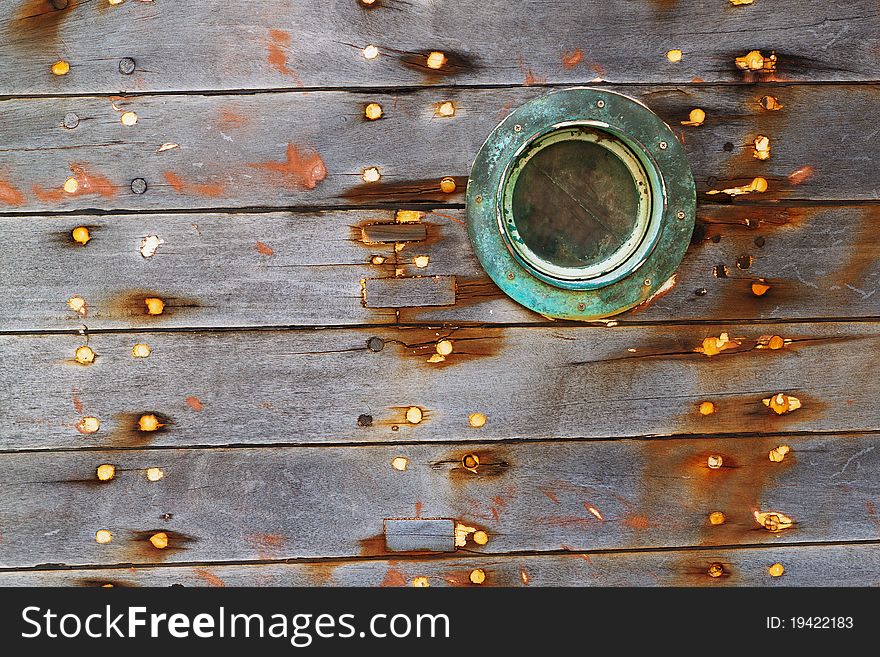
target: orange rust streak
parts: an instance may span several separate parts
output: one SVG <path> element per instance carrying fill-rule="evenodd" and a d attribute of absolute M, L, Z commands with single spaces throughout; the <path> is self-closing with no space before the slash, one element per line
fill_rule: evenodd
<path fill-rule="evenodd" d="M 13 185 L 7 182 L 0 180 L 0 202 L 14 206 L 23 204 L 25 200 L 24 195 Z"/>
<path fill-rule="evenodd" d="M 167 183 L 176 192 L 180 194 L 189 193 L 194 193 L 202 196 L 213 197 L 221 196 L 225 191 L 225 186 L 219 183 L 207 184 L 195 184 L 187 183 L 172 171 L 164 171 L 163 175 Z"/>
<path fill-rule="evenodd" d="M 422 509 L 423 505 L 422 502 L 416 502 L 415 505 L 415 516 L 416 518 L 420 518 L 422 513 Z"/>
<path fill-rule="evenodd" d="M 72 395 L 72 400 L 75 411 L 79 414 L 83 414 L 84 407 L 83 403 L 80 397 L 78 392 L 74 391 Z"/>
<path fill-rule="evenodd" d="M 287 58 L 284 50 L 290 43 L 291 39 L 289 33 L 285 31 L 277 29 L 270 29 L 269 34 L 271 41 L 268 46 L 268 53 L 267 62 L 274 68 L 283 74 L 288 75 L 290 71 L 287 66 Z"/>
<path fill-rule="evenodd" d="M 274 253 L 273 249 L 261 241 L 257 241 L 254 247 L 256 251 L 261 254 L 268 257 L 273 255 Z"/>
<path fill-rule="evenodd" d="M 562 63 L 564 69 L 569 70 L 575 67 L 583 61 L 584 57 L 583 51 L 578 48 L 571 52 L 563 53 Z"/>
<path fill-rule="evenodd" d="M 112 182 L 106 177 L 100 174 L 88 171 L 83 164 L 74 163 L 70 165 L 70 169 L 77 179 L 79 186 L 77 190 L 73 195 L 80 195 L 96 193 L 107 198 L 114 198 L 116 195 L 116 189 Z"/>
<path fill-rule="evenodd" d="M 207 570 L 203 569 L 196 569 L 194 572 L 197 576 L 205 580 L 210 586 L 217 587 L 225 587 L 226 585 L 224 581 L 219 577 L 215 575 Z"/>
<path fill-rule="evenodd" d="M 430 211 L 429 213 L 440 217 L 448 219 L 452 221 L 466 226 L 467 224 L 466 222 L 454 216 L 443 213 L 436 211 Z"/>
<path fill-rule="evenodd" d="M 224 129 L 239 128 L 249 124 L 251 120 L 247 117 L 241 115 L 228 108 L 221 110 L 218 121 L 219 126 Z"/>
<path fill-rule="evenodd" d="M 650 527 L 650 521 L 645 515 L 634 514 L 627 517 L 623 523 L 630 528 L 642 530 Z"/>
<path fill-rule="evenodd" d="M 203 404 L 199 398 L 195 396 L 188 396 L 185 401 L 188 406 L 197 412 L 201 412 L 204 408 Z"/>
<path fill-rule="evenodd" d="M 406 586 L 406 580 L 404 575 L 392 565 L 390 565 L 388 570 L 380 585 L 382 587 L 399 587 Z"/>
<path fill-rule="evenodd" d="M 554 493 L 553 491 L 544 490 L 540 491 L 549 499 L 553 502 L 557 504 L 559 503 L 559 501 L 557 497 Z"/>
<path fill-rule="evenodd" d="M 319 154 L 315 152 L 301 154 L 297 147 L 289 142 L 286 152 L 286 158 L 284 162 L 273 161 L 260 163 L 248 163 L 248 167 L 264 169 L 269 172 L 281 176 L 284 181 L 295 186 L 313 189 L 327 177 L 327 169 Z"/>
<path fill-rule="evenodd" d="M 814 168 L 811 166 L 805 166 L 792 171 L 788 176 L 789 182 L 794 185 L 799 185 L 814 176 Z"/>
<path fill-rule="evenodd" d="M 32 192 L 39 200 L 47 202 L 55 202 L 61 200 L 64 193 L 61 188 L 53 189 L 48 189 L 33 185 L 32 188 Z"/>

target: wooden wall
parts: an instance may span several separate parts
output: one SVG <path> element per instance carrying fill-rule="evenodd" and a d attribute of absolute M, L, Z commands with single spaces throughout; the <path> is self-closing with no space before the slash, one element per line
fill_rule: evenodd
<path fill-rule="evenodd" d="M 471 571 L 482 568 L 486 585 L 878 585 L 880 478 L 878 379 L 880 344 L 880 188 L 874 164 L 880 157 L 880 8 L 874 0 L 839 3 L 636 0 L 629 2 L 469 2 L 458 0 L 171 2 L 167 0 L 9 0 L 0 19 L 0 357 L 0 585 L 409 585 L 418 576 L 435 585 L 471 585 Z M 464 191 L 471 161 L 488 133 L 511 109 L 552 89 L 586 83 L 637 97 L 674 127 L 688 154 L 698 186 L 698 227 L 671 289 L 648 305 L 609 320 L 579 325 L 547 320 L 511 302 L 483 273 L 466 238 Z M 752 50 L 769 59 L 761 71 L 743 71 L 735 63 Z M 710 192 L 747 185 L 760 176 L 768 191 L 734 196 Z M 770 137 L 770 159 L 753 157 L 759 135 Z M 694 107 L 706 111 L 702 126 L 683 125 Z M 431 51 L 447 55 L 440 71 L 426 66 Z M 774 399 L 794 409 L 779 415 L 764 403 Z M 380 120 L 364 117 L 369 103 L 382 105 Z M 148 313 L 147 298 L 163 300 L 162 314 Z M 101 465 L 115 467 L 112 480 L 97 478 Z M 157 431 L 142 430 L 143 416 L 156 418 Z M 456 179 L 455 192 L 440 191 L 444 177 Z M 374 166 L 382 178 L 365 183 L 363 173 Z M 88 229 L 88 243 L 74 241 L 76 227 Z M 149 540 L 161 532 L 169 545 L 156 548 Z M 706 348 L 726 333 L 726 350 Z"/>

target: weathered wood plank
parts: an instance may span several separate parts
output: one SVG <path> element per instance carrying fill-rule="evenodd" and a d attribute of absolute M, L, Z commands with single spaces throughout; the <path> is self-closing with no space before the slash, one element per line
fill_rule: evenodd
<path fill-rule="evenodd" d="M 764 437 L 728 439 L 574 442 L 504 445 L 409 445 L 368 447 L 177 450 L 3 454 L 2 541 L 0 567 L 17 568 L 44 564 L 95 565 L 402 555 L 388 549 L 383 528 L 386 518 L 453 518 L 460 531 L 458 552 L 493 554 L 524 551 L 586 550 L 878 540 L 880 529 L 873 505 L 880 492 L 880 481 L 874 474 L 880 465 L 876 435 L 785 437 L 791 450 L 780 463 L 767 457 L 781 439 Z M 780 531 L 767 531 L 754 513 L 784 513 L 794 524 Z M 115 465 L 115 479 L 102 482 L 95 477 L 100 464 Z M 149 538 L 162 531 L 170 542 L 165 550 L 154 547 Z M 724 468 L 709 469 L 706 459 L 715 452 L 725 458 Z M 111 543 L 96 543 L 97 530 L 112 531 Z M 480 460 L 473 473 L 462 461 L 470 453 Z M 147 468 L 162 468 L 163 478 L 149 482 Z M 712 525 L 708 516 L 716 511 L 726 515 L 723 524 Z M 394 457 L 408 458 L 405 471 L 392 467 Z"/>
<path fill-rule="evenodd" d="M 288 443 L 446 441 L 768 433 L 794 431 L 880 431 L 880 406 L 876 403 L 880 334 L 876 323 L 827 323 L 797 324 L 547 328 L 395 328 L 280 331 L 190 332 L 0 336 L 0 349 L 7 367 L 0 370 L 1 450 Z M 802 408 L 778 415 L 761 402 L 779 392 L 799 398 Z M 696 350 L 726 334 L 730 341 L 722 352 L 710 357 Z M 75 350 L 86 342 L 96 357 L 90 365 L 75 362 Z M 83 435 L 77 428 L 83 417 L 95 417 L 101 422 L 98 432 Z M 156 432 L 138 429 L 141 415 L 155 415 L 162 426 Z M 135 344 L 146 344 L 153 350 L 149 358 L 133 358 Z M 698 410 L 702 401 L 713 402 L 715 412 L 705 416 Z"/>
<path fill-rule="evenodd" d="M 485 577 L 481 586 L 844 586 L 880 586 L 880 550 L 874 543 L 814 546 L 783 545 L 748 548 L 626 553 L 620 552 L 524 556 L 465 556 L 457 558 L 424 558 L 231 565 L 159 566 L 113 569 L 45 570 L 0 572 L 0 586 L 102 586 L 109 584 L 122 587 L 159 586 L 410 586 L 416 577 L 427 577 L 431 586 L 474 586 L 470 573 L 479 569 Z M 771 576 L 767 570 L 774 564 L 782 564 L 783 576 Z M 708 574 L 709 567 L 720 564 L 724 573 L 716 578 Z"/>
<path fill-rule="evenodd" d="M 417 276 L 415 277 L 391 277 L 366 279 L 364 289 L 364 305 L 368 308 L 392 308 L 450 306 L 456 305 L 456 280 L 454 276 Z"/>
<path fill-rule="evenodd" d="M 199 208 L 369 206 L 411 204 L 461 204 L 471 161 L 492 129 L 512 108 L 547 91 L 535 88 L 481 89 L 436 88 L 403 93 L 299 92 L 249 95 L 147 96 L 124 99 L 81 97 L 7 100 L 0 103 L 0 133 L 4 138 L 0 176 L 0 212 L 65 211 L 80 209 L 190 209 Z M 725 194 L 709 196 L 706 192 L 750 183 L 758 175 L 768 180 L 768 191 L 736 198 L 736 202 L 770 202 L 780 199 L 860 200 L 880 198 L 880 190 L 871 163 L 880 158 L 880 144 L 874 134 L 880 115 L 877 85 L 761 85 L 751 86 L 626 87 L 627 93 L 645 102 L 675 127 L 684 141 L 703 202 L 729 200 Z M 761 134 L 771 139 L 771 158 L 764 162 L 753 157 L 754 139 Z M 679 125 L 695 106 L 707 111 L 706 123 L 696 128 Z M 363 118 L 366 103 L 380 102 L 386 113 L 376 122 Z M 776 95 L 784 107 L 778 111 L 764 110 L 759 101 L 766 93 Z M 444 100 L 456 103 L 454 117 L 437 116 L 436 105 Z M 446 176 L 456 179 L 456 191 L 443 193 L 439 182 Z M 377 182 L 364 182 L 363 171 L 376 167 L 381 177 Z M 61 125 L 69 112 L 78 115 L 78 126 L 70 130 Z M 122 113 L 136 112 L 136 125 L 122 125 Z M 78 181 L 74 193 L 62 189 L 69 177 Z"/>
<path fill-rule="evenodd" d="M 747 81 L 755 77 L 737 69 L 734 58 L 755 49 L 778 53 L 777 72 L 761 75 L 766 80 L 878 80 L 878 10 L 874 0 L 851 0 L 845 3 L 805 3 L 798 0 L 777 0 L 739 8 L 727 2 L 674 3 L 651 0 L 610 3 L 599 0 L 566 3 L 531 0 L 512 6 L 498 2 L 378 0 L 369 8 L 354 0 L 307 3 L 255 0 L 245 3 L 127 3 L 111 8 L 105 2 L 65 1 L 66 9 L 55 11 L 48 0 L 11 1 L 0 22 L 0 91 L 19 94 L 350 86 L 389 86 L 438 84 L 530 84 L 547 82 L 583 82 L 598 78 L 619 82 Z M 427 67 L 427 56 L 432 50 L 445 51 L 448 60 L 438 71 Z M 60 58 L 70 61 L 70 74 L 53 77 L 49 67 Z M 366 61 L 361 50 L 370 43 L 380 48 L 378 58 Z M 683 50 L 683 60 L 672 64 L 665 54 L 672 49 Z M 120 67 L 121 58 L 134 58 L 134 65 Z"/>
<path fill-rule="evenodd" d="M 368 279 L 418 276 L 455 278 L 455 288 L 446 291 L 454 306 L 400 309 L 401 322 L 523 323 L 547 321 L 510 300 L 484 274 L 468 241 L 463 210 L 448 209 L 425 213 L 419 224 L 395 224 L 393 210 L 344 211 L 309 214 L 206 214 L 111 216 L 0 217 L 0 268 L 5 274 L 0 331 L 126 328 L 386 324 L 396 321 L 395 309 L 365 307 L 363 295 Z M 835 207 L 774 207 L 702 206 L 695 237 L 670 291 L 644 307 L 617 317 L 614 321 L 800 319 L 879 316 L 875 291 L 880 285 L 880 205 Z M 140 253 L 141 240 L 152 234 L 164 241 L 149 259 Z M 162 315 L 147 315 L 144 297 L 162 297 L 167 303 Z M 71 231 L 80 225 L 89 228 L 91 240 L 85 247 L 74 242 Z M 69 309 L 66 301 L 76 294 L 88 303 L 85 317 Z M 752 283 L 763 281 L 771 288 L 759 297 L 752 291 Z M 430 299 L 425 295 L 413 297 L 408 303 L 424 306 Z M 395 241 L 377 242 L 379 232 Z"/>

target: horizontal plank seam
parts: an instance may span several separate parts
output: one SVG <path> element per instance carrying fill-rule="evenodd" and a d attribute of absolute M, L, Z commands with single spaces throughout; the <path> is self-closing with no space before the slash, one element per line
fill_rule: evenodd
<path fill-rule="evenodd" d="M 846 430 L 814 430 L 770 432 L 740 432 L 657 434 L 611 437 L 570 437 L 480 439 L 465 438 L 457 440 L 365 441 L 300 442 L 242 443 L 191 445 L 113 446 L 103 446 L 0 449 L 0 456 L 20 454 L 44 454 L 78 452 L 84 453 L 176 451 L 185 450 L 252 450 L 302 448 L 375 448 L 417 446 L 450 446 L 473 445 L 484 446 L 545 444 L 549 443 L 570 444 L 621 442 L 628 441 L 636 442 L 670 440 L 682 440 L 693 441 L 718 439 L 776 438 L 838 436 L 846 437 L 880 435 L 880 429 L 850 429 Z"/>
<path fill-rule="evenodd" d="M 694 88 L 728 87 L 743 88 L 771 86 L 767 81 L 722 81 L 700 82 L 684 81 L 675 83 L 635 81 L 630 82 L 596 81 L 592 79 L 577 82 L 524 84 L 520 83 L 437 85 L 399 85 L 379 86 L 373 85 L 266 87 L 223 89 L 164 90 L 146 91 L 127 90 L 123 94 L 128 98 L 177 95 L 193 96 L 256 95 L 277 93 L 304 94 L 319 92 L 345 92 L 355 94 L 381 93 L 394 94 L 414 93 L 430 90 L 444 91 L 469 90 L 495 90 L 533 88 L 553 90 L 577 87 L 616 88 L 639 87 L 671 87 Z M 0 101 L 84 98 L 102 98 L 119 92 L 115 91 L 102 92 L 97 91 L 89 93 L 0 94 Z M 880 80 L 868 79 L 856 81 L 820 80 L 773 82 L 772 86 L 780 88 L 804 86 L 867 86 L 880 84 Z"/>
<path fill-rule="evenodd" d="M 91 329 L 84 325 L 79 328 L 63 329 L 22 329 L 0 330 L 0 337 L 73 335 L 191 333 L 292 332 L 376 330 L 381 329 L 457 328 L 552 329 L 567 328 L 613 330 L 623 328 L 662 326 L 674 327 L 703 326 L 727 326 L 733 324 L 740 326 L 768 326 L 786 324 L 867 324 L 880 322 L 880 316 L 831 316 L 807 318 L 798 317 L 788 318 L 715 318 L 684 320 L 640 320 L 612 319 L 590 322 L 543 321 L 529 322 L 493 322 L 433 321 L 398 323 L 389 321 L 364 324 L 225 326 L 129 327 L 97 328 Z M 731 352 L 730 357 L 742 352 Z"/>
<path fill-rule="evenodd" d="M 318 213 L 327 214 L 339 212 L 391 210 L 412 208 L 424 211 L 428 209 L 463 210 L 467 207 L 462 203 L 438 203 L 434 201 L 406 201 L 397 203 L 389 201 L 385 203 L 358 204 L 276 206 L 223 206 L 191 208 L 155 208 L 141 209 L 119 208 L 108 209 L 98 208 L 84 208 L 56 211 L 45 210 L 23 211 L 0 211 L 0 219 L 26 217 L 103 216 L 176 215 L 233 214 L 313 214 Z M 820 207 L 824 208 L 876 206 L 880 204 L 879 199 L 830 199 L 788 198 L 763 201 L 752 199 L 743 199 L 732 202 L 725 198 L 715 199 L 698 199 L 698 209 L 715 208 L 721 206 L 754 208 L 758 209 L 779 208 Z"/>
<path fill-rule="evenodd" d="M 479 552 L 459 549 L 452 553 L 443 553 L 412 555 L 398 553 L 370 556 L 299 558 L 264 560 L 238 560 L 181 562 L 148 564 L 138 563 L 122 563 L 102 565 L 94 564 L 42 564 L 32 567 L 0 568 L 0 573 L 59 572 L 74 570 L 87 570 L 92 571 L 130 569 L 182 568 L 197 567 L 287 565 L 308 564 L 381 562 L 390 560 L 423 562 L 456 559 L 471 559 L 478 557 L 489 559 L 513 559 L 527 557 L 546 557 L 557 556 L 649 554 L 660 553 L 738 551 L 758 549 L 798 549 L 816 547 L 880 546 L 880 540 L 865 539 L 853 541 L 812 541 L 764 544 L 742 544 L 707 546 L 687 546 L 586 550 L 517 551 L 498 553 Z"/>

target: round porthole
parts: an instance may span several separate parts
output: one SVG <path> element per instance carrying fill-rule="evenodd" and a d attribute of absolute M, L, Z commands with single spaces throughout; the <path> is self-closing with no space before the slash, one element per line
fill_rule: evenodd
<path fill-rule="evenodd" d="M 548 317 L 586 320 L 610 316 L 643 303 L 665 284 L 680 263 L 693 231 L 696 199 L 694 179 L 682 148 L 669 127 L 642 104 L 619 94 L 587 87 L 557 91 L 521 106 L 498 125 L 481 148 L 472 168 L 467 191 L 468 233 L 481 264 L 497 285 L 517 302 Z"/>

